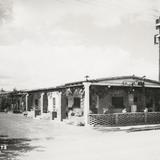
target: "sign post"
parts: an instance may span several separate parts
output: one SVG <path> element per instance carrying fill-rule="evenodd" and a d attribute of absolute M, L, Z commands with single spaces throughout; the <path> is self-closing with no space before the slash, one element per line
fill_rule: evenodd
<path fill-rule="evenodd" d="M 158 34 L 154 35 L 154 42 L 155 46 L 157 43 L 159 46 L 159 82 L 160 80 L 160 16 L 157 20 L 156 18 L 156 30 L 158 30 Z"/>

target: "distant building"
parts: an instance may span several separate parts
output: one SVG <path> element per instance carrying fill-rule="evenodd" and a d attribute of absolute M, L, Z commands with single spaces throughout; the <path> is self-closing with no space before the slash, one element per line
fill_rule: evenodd
<path fill-rule="evenodd" d="M 23 92 L 21 91 L 17 91 L 13 90 L 15 91 L 4 91 L 0 92 L 0 111 L 3 112 L 7 112 L 22 113 L 25 109 L 26 108 L 25 105 L 25 98 L 26 92 L 25 94 L 23 90 Z"/>

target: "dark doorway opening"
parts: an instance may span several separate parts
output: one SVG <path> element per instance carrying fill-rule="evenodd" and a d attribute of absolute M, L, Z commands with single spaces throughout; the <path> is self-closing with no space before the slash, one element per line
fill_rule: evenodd
<path fill-rule="evenodd" d="M 112 106 L 115 108 L 124 108 L 124 106 L 123 97 L 112 97 Z"/>
<path fill-rule="evenodd" d="M 73 108 L 80 108 L 80 98 L 78 97 L 74 97 L 74 103 Z"/>

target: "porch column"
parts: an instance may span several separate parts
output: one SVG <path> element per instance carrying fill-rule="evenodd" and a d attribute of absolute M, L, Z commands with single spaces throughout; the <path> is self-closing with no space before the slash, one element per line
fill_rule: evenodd
<path fill-rule="evenodd" d="M 134 94 L 132 93 L 131 92 L 128 96 L 128 103 L 130 107 L 131 112 L 136 112 L 137 110 L 136 106 L 137 108 L 137 106 L 134 105 Z"/>
<path fill-rule="evenodd" d="M 99 96 L 97 94 L 96 98 L 97 97 L 96 107 L 97 109 L 97 113 L 99 113 Z"/>
<path fill-rule="evenodd" d="M 157 111 L 156 110 L 155 99 L 155 95 L 153 98 L 153 104 L 152 109 L 153 107 L 153 112 Z"/>
<path fill-rule="evenodd" d="M 134 95 L 133 94 L 129 94 L 128 97 L 129 104 L 130 106 L 134 104 Z"/>
<path fill-rule="evenodd" d="M 25 101 L 25 110 L 28 111 L 28 102 L 29 94 L 26 94 Z"/>
<path fill-rule="evenodd" d="M 85 125 L 88 125 L 88 116 L 90 109 L 90 91 L 89 91 L 91 83 L 85 82 L 84 85 L 85 96 L 84 99 L 84 119 Z"/>
<path fill-rule="evenodd" d="M 59 103 L 57 107 L 58 107 L 57 110 L 58 108 L 57 113 L 57 119 L 60 121 L 62 121 L 62 113 L 61 115 L 62 109 L 62 101 L 61 103 L 62 98 L 62 94 L 61 91 L 58 95 L 59 97 L 58 101 L 59 99 Z"/>
<path fill-rule="evenodd" d="M 142 98 L 143 110 L 146 106 L 146 101 L 145 90 L 145 86 L 143 86 L 142 91 L 142 95 L 143 93 Z"/>
<path fill-rule="evenodd" d="M 18 106 L 20 111 L 23 111 L 24 109 L 22 103 L 22 96 L 20 96 L 19 101 L 19 106 Z"/>
<path fill-rule="evenodd" d="M 44 93 L 41 93 L 40 98 L 40 106 L 41 116 L 43 113 L 43 101 Z"/>

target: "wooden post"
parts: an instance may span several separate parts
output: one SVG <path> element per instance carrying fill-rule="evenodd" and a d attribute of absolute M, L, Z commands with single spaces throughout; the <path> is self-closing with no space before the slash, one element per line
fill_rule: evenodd
<path fill-rule="evenodd" d="M 152 109 L 153 107 L 153 112 L 157 111 L 156 110 L 155 100 L 155 96 L 154 94 L 153 100 L 153 104 Z"/>
<path fill-rule="evenodd" d="M 145 86 L 142 86 L 142 95 L 143 93 L 142 97 L 143 96 L 142 100 L 144 101 L 142 101 L 143 105 L 143 110 L 146 106 L 146 102 L 145 91 Z"/>
<path fill-rule="evenodd" d="M 115 123 L 117 126 L 119 122 L 118 117 L 118 113 L 116 113 L 115 116 Z"/>
<path fill-rule="evenodd" d="M 90 90 L 89 92 L 91 83 L 87 82 L 85 82 L 84 85 L 85 96 L 84 99 L 84 120 L 86 127 L 88 124 L 88 116 L 90 109 Z"/>
<path fill-rule="evenodd" d="M 97 113 L 99 113 L 99 96 L 98 95 L 96 96 L 97 100 L 96 103 Z"/>
<path fill-rule="evenodd" d="M 144 114 L 145 118 L 144 116 L 145 120 L 145 124 L 147 124 L 147 114 L 149 113 L 145 112 Z"/>

